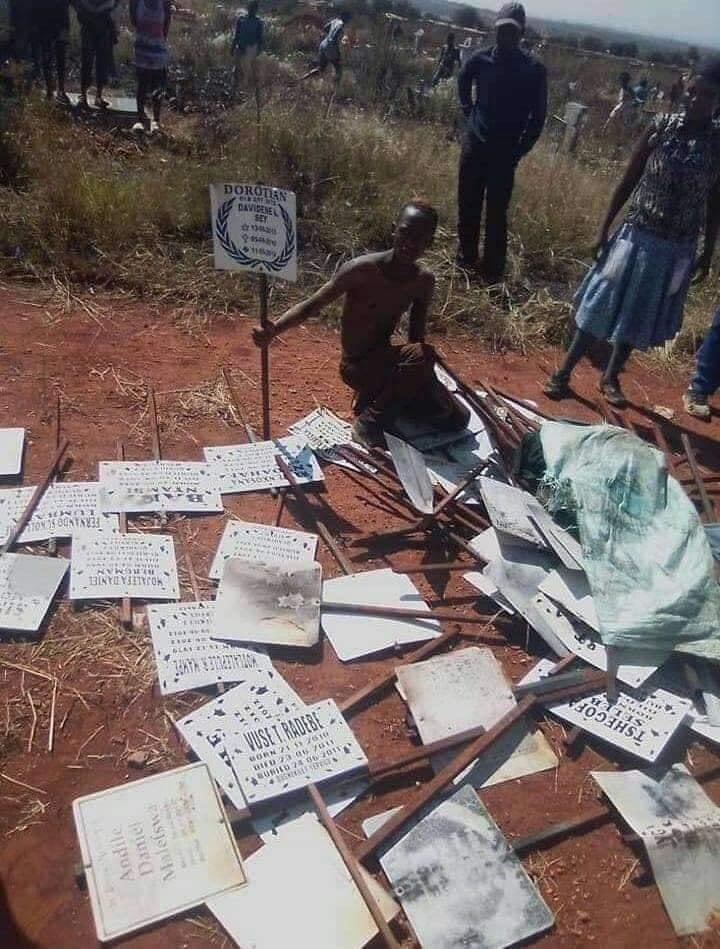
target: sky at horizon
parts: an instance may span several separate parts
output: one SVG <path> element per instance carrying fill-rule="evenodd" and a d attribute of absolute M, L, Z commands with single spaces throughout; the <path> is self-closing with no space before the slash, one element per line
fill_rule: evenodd
<path fill-rule="evenodd" d="M 526 9 L 529 16 L 583 23 L 648 34 L 720 48 L 720 3 L 716 0 L 634 0 L 586 0 L 582 4 L 569 0 L 525 0 Z"/>

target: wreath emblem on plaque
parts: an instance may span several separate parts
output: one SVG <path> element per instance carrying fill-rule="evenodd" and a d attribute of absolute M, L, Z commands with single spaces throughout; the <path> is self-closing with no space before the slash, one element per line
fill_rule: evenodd
<path fill-rule="evenodd" d="M 218 210 L 216 218 L 215 231 L 218 240 L 223 249 L 229 257 L 241 265 L 252 268 L 262 267 L 276 273 L 281 272 L 291 259 L 295 250 L 295 230 L 290 215 L 282 204 L 278 205 L 285 230 L 285 243 L 279 254 L 273 260 L 262 260 L 251 256 L 244 252 L 234 241 L 230 235 L 229 228 L 229 218 L 236 200 L 235 195 L 223 203 Z"/>

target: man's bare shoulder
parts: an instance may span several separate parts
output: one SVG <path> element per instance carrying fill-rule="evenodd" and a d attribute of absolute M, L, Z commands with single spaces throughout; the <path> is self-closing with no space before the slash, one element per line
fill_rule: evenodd
<path fill-rule="evenodd" d="M 380 263 L 385 255 L 381 253 L 377 253 L 362 255 L 346 263 L 338 270 L 334 279 L 342 285 L 344 289 L 349 290 L 359 287 L 371 280 L 377 279 L 382 273 Z"/>
<path fill-rule="evenodd" d="M 365 275 L 372 271 L 377 271 L 381 263 L 386 260 L 388 255 L 386 251 L 362 255 L 353 259 L 341 267 L 341 272 L 346 273 L 357 273 Z"/>

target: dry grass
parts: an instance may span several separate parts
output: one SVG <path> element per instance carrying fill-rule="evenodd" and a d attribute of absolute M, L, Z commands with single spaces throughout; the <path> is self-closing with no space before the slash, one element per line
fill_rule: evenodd
<path fill-rule="evenodd" d="M 433 327 L 438 331 L 458 323 L 473 328 L 490 346 L 520 348 L 563 340 L 572 294 L 589 261 L 588 249 L 621 166 L 613 147 L 590 136 L 575 158 L 558 153 L 550 131 L 519 168 L 512 215 L 508 292 L 500 295 L 469 282 L 453 267 L 457 144 L 451 133 L 455 112 L 453 87 L 447 85 L 426 100 L 421 116 L 407 117 L 404 88 L 425 66 L 391 47 L 378 35 L 372 51 L 354 50 L 355 68 L 347 72 L 337 101 L 329 101 L 330 85 L 321 82 L 289 87 L 289 79 L 305 65 L 301 56 L 269 60 L 263 119 L 258 133 L 252 102 L 212 115 L 171 119 L 167 138 L 147 144 L 128 134 L 88 129 L 31 100 L 11 122 L 13 187 L 0 188 L 0 217 L 5 255 L 0 264 L 7 274 L 44 279 L 69 301 L 88 286 L 147 300 L 198 332 L 208 321 L 254 310 L 253 280 L 212 270 L 207 184 L 213 181 L 264 179 L 297 192 L 300 218 L 299 235 L 303 275 L 299 286 L 275 285 L 273 307 L 276 312 L 322 282 L 344 259 L 387 245 L 398 206 L 410 196 L 422 194 L 438 206 L 442 223 L 429 261 L 439 280 Z M 604 64 L 550 51 L 551 88 L 559 103 L 566 79 L 582 76 L 582 85 L 593 89 L 594 115 L 602 115 L 615 83 Z M 711 297 L 707 290 L 691 296 L 686 327 L 670 355 L 682 358 L 693 348 L 710 315 Z M 224 30 L 209 6 L 203 30 Z M 74 160 L 57 163 L 60 148 Z M 188 34 L 189 50 L 198 38 Z"/>

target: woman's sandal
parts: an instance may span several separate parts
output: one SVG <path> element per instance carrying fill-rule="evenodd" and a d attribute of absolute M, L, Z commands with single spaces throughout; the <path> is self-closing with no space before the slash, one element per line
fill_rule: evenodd
<path fill-rule="evenodd" d="M 618 382 L 611 382 L 601 379 L 599 383 L 599 391 L 607 402 L 611 405 L 617 408 L 625 408 L 627 405 L 627 401 L 620 387 Z"/>
<path fill-rule="evenodd" d="M 549 398 L 557 400 L 566 398 L 570 393 L 569 383 L 570 375 L 561 371 L 555 371 L 549 378 L 543 388 L 544 394 Z"/>

